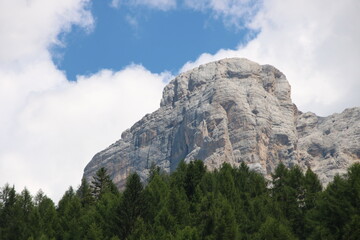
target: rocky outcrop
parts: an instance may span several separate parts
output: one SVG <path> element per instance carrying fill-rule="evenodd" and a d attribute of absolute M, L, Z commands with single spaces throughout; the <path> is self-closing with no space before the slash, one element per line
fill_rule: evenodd
<path fill-rule="evenodd" d="M 336 174 L 344 174 L 350 165 L 360 160 L 360 108 L 351 108 L 346 110 L 339 114 L 334 114 L 325 118 L 316 116 L 314 113 L 308 113 L 300 114 L 297 119 L 298 145 L 297 157 L 299 162 L 308 166 L 317 173 L 321 181 L 325 184 L 332 180 Z"/>
<path fill-rule="evenodd" d="M 269 176 L 280 161 L 290 167 L 297 164 L 304 168 L 311 166 L 325 184 L 337 173 L 343 173 L 350 164 L 360 159 L 360 108 L 347 109 L 342 113 L 323 118 L 311 113 L 300 113 L 292 102 L 290 86 L 284 74 L 270 65 L 260 65 L 245 59 L 232 58 L 210 63 L 181 74 L 169 83 L 164 89 L 160 109 L 145 116 L 122 134 L 121 139 L 96 155 L 85 168 L 84 176 L 89 179 L 101 167 L 106 167 L 115 183 L 122 188 L 129 173 L 137 172 L 143 180 L 146 180 L 150 166 L 155 163 L 167 172 L 173 171 L 181 160 L 190 161 L 196 159 L 202 159 L 209 170 L 215 169 L 225 162 L 236 166 L 244 161 L 250 168 Z"/>

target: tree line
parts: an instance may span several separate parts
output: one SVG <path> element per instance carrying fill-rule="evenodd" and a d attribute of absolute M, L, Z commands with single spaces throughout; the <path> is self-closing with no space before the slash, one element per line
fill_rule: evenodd
<path fill-rule="evenodd" d="M 355 164 L 349 168 L 347 174 L 343 176 L 337 175 L 324 191 L 316 174 L 310 168 L 304 173 L 297 165 L 288 170 L 281 162 L 272 175 L 272 180 L 266 180 L 262 175 L 252 171 L 243 163 L 237 168 L 225 163 L 221 168 L 211 172 L 207 171 L 202 161 L 194 161 L 187 164 L 181 162 L 175 172 L 167 174 L 157 167 L 152 167 L 148 183 L 144 186 L 135 172 L 128 177 L 125 190 L 120 193 L 103 167 L 100 169 L 89 184 L 84 178 L 76 191 L 71 186 L 65 193 L 57 205 L 41 191 L 33 197 L 26 188 L 18 194 L 13 186 L 5 185 L 0 192 L 0 240 L 48 240 L 52 239 L 67 240 L 87 239 L 92 240 L 160 240 L 164 239 L 183 240 L 227 240 L 233 239 L 256 240 L 293 240 L 317 239 L 336 240 L 340 239 L 355 240 L 360 237 L 360 164 Z"/>

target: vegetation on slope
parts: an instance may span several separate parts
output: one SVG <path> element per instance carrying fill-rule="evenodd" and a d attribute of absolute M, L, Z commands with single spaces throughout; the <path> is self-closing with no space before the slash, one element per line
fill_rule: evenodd
<path fill-rule="evenodd" d="M 261 240 L 282 239 L 286 240 L 297 239 L 357 239 L 360 235 L 360 164 L 353 165 L 345 176 L 337 176 L 323 191 L 317 176 L 309 169 L 304 174 L 298 166 L 288 170 L 282 163 L 277 167 L 270 182 L 266 181 L 262 175 L 251 171 L 244 163 L 237 169 L 225 163 L 220 169 L 209 173 L 201 161 L 195 161 L 188 164 L 181 163 L 175 172 L 169 175 L 164 173 L 156 167 L 152 168 L 148 184 L 144 188 L 137 173 L 130 175 L 127 181 L 126 189 L 121 193 L 117 190 L 104 169 L 100 169 L 90 184 L 83 180 L 76 192 L 71 186 L 65 193 L 57 205 L 40 191 L 33 198 L 25 188 L 21 193 L 16 193 L 15 188 L 5 184 L 0 193 L 0 239 L 8 240 L 85 239 L 107 239 L 111 240 L 122 239 L 150 239 L 159 240 L 163 239 L 186 240 L 244 239 Z"/>

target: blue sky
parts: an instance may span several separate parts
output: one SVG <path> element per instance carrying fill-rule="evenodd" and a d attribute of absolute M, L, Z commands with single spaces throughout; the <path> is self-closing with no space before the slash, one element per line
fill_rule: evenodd
<path fill-rule="evenodd" d="M 276 0 L 73 0 L 51 1 L 47 0 L 13 1 L 0 0 L 0 187 L 7 183 L 14 184 L 19 191 L 26 186 L 33 194 L 40 188 L 57 201 L 70 185 L 76 187 L 80 182 L 84 167 L 94 155 L 120 138 L 121 133 L 143 117 L 159 108 L 163 87 L 178 73 L 212 61 L 230 57 L 244 57 L 259 63 L 273 65 L 285 74 L 292 88 L 292 100 L 302 112 L 311 111 L 323 117 L 350 107 L 360 106 L 360 69 L 358 65 L 360 61 L 360 0 L 294 0 L 290 1 Z"/>
<path fill-rule="evenodd" d="M 167 11 L 149 8 L 145 6 L 136 8 L 128 5 L 124 5 L 117 8 L 111 7 L 108 1 L 94 1 L 90 8 L 95 20 L 94 30 L 89 32 L 75 25 L 70 33 L 63 33 L 63 41 L 66 47 L 56 46 L 54 60 L 60 69 L 65 71 L 68 79 L 75 80 L 77 75 L 88 75 L 93 74 L 104 68 L 119 70 L 132 63 L 141 64 L 152 72 L 157 73 L 168 71 L 176 74 L 183 64 L 190 60 L 194 61 L 201 54 L 205 52 L 213 54 L 222 48 L 235 49 L 238 44 L 247 42 L 256 31 L 247 29 L 245 25 L 237 27 L 225 24 L 222 18 L 215 18 L 210 11 L 197 11 L 184 7 Z"/>

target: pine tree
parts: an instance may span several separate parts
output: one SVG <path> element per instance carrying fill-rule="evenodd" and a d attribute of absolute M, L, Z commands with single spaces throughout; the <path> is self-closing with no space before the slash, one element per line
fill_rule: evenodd
<path fill-rule="evenodd" d="M 184 225 L 189 222 L 190 216 L 189 212 L 190 210 L 190 204 L 187 196 L 184 189 L 180 187 L 173 185 L 170 189 L 170 194 L 169 194 L 167 199 L 166 208 L 167 208 L 169 213 L 174 217 L 177 224 Z"/>
<path fill-rule="evenodd" d="M 56 235 L 56 231 L 59 227 L 58 218 L 54 202 L 49 198 L 44 195 L 42 191 L 39 191 L 35 197 L 35 206 L 32 217 L 33 227 L 34 225 L 33 232 L 33 236 L 37 238 L 43 234 L 48 236 L 50 238 L 54 238 Z"/>
<path fill-rule="evenodd" d="M 238 239 L 238 229 L 235 218 L 234 211 L 228 201 L 220 195 L 218 199 L 216 200 L 215 223 L 215 229 L 214 231 L 215 239 L 229 240 L 233 240 Z"/>
<path fill-rule="evenodd" d="M 201 237 L 203 239 L 211 238 L 211 236 L 213 236 L 215 228 L 216 217 L 215 210 L 216 209 L 215 204 L 215 196 L 214 192 L 207 192 L 201 200 L 201 201 L 198 207 L 197 213 L 197 217 L 195 222 L 200 231 Z"/>
<path fill-rule="evenodd" d="M 350 195 L 349 194 L 349 199 L 352 205 L 356 210 L 355 214 L 356 214 L 360 215 L 360 163 L 354 163 L 348 170 L 347 179 L 349 191 Z"/>
<path fill-rule="evenodd" d="M 184 184 L 184 188 L 187 195 L 189 199 L 193 199 L 192 198 L 195 193 L 196 187 L 197 187 L 206 171 L 206 168 L 201 160 L 194 160 L 196 161 L 191 161 L 187 166 L 185 175 Z"/>
<path fill-rule="evenodd" d="M 155 173 L 152 177 L 152 178 L 146 187 L 144 193 L 144 195 L 147 207 L 147 213 L 146 220 L 149 221 L 153 221 L 157 213 L 161 207 L 165 205 L 170 191 L 168 183 L 165 182 L 162 176 L 161 176 L 157 173 Z"/>
<path fill-rule="evenodd" d="M 102 229 L 104 237 L 109 238 L 114 235 L 118 234 L 118 225 L 116 213 L 118 208 L 121 203 L 121 200 L 119 194 L 114 194 L 110 192 L 105 192 L 100 199 L 96 202 L 93 214 L 92 213 L 94 220 L 95 220 L 97 225 Z"/>
<path fill-rule="evenodd" d="M 75 193 L 72 187 L 69 187 L 62 198 L 59 202 L 58 206 L 57 211 L 59 215 L 59 222 L 61 226 L 58 230 L 57 234 L 58 234 L 57 238 L 68 240 L 72 239 L 73 240 L 80 240 L 82 235 L 80 220 L 81 216 L 81 203 L 79 197 Z"/>
<path fill-rule="evenodd" d="M 320 181 L 315 173 L 309 168 L 308 168 L 305 174 L 304 182 L 305 192 L 305 198 L 304 200 L 305 204 L 305 208 L 307 211 L 312 209 L 315 205 L 315 202 L 319 193 L 322 191 L 322 186 Z"/>
<path fill-rule="evenodd" d="M 80 198 L 82 206 L 84 207 L 88 207 L 90 206 L 94 203 L 94 199 L 92 193 L 91 188 L 86 179 L 84 177 L 81 181 L 81 184 L 77 191 L 77 196 Z"/>
<path fill-rule="evenodd" d="M 103 167 L 97 171 L 95 176 L 93 178 L 92 184 L 91 186 L 93 195 L 96 200 L 100 199 L 104 193 L 108 192 L 112 192 L 114 194 L 118 194 L 118 191 L 116 187 L 112 181 L 110 177 L 107 173 L 107 170 Z"/>
<path fill-rule="evenodd" d="M 301 239 L 305 239 L 304 235 L 305 221 L 305 210 L 304 212 L 305 204 L 305 196 L 304 177 L 303 173 L 299 166 L 293 166 L 289 171 L 288 178 L 286 182 L 289 187 L 289 198 L 288 205 L 286 211 L 287 215 L 286 216 L 290 222 L 292 229 L 293 233 Z"/>
<path fill-rule="evenodd" d="M 103 240 L 104 238 L 102 230 L 96 223 L 92 223 L 89 228 L 86 234 L 86 239 L 91 240 Z"/>
<path fill-rule="evenodd" d="M 280 162 L 273 175 L 273 199 L 277 202 L 281 209 L 283 213 L 283 217 L 289 221 L 293 231 L 301 239 L 303 239 L 304 227 L 305 218 L 303 209 L 305 205 L 304 199 L 305 197 L 304 176 L 301 170 L 298 166 L 295 166 L 289 170 Z"/>
<path fill-rule="evenodd" d="M 234 170 L 229 163 L 224 163 L 220 169 L 219 172 L 217 180 L 218 184 L 218 187 L 222 195 L 228 200 L 232 203 L 236 201 L 236 196 L 238 196 L 235 185 L 234 176 Z"/>
<path fill-rule="evenodd" d="M 282 223 L 278 221 L 271 217 L 268 217 L 264 223 L 261 226 L 258 233 L 256 234 L 255 235 L 254 239 L 257 240 L 296 240 L 297 238 L 292 234 L 291 229 Z"/>
<path fill-rule="evenodd" d="M 351 195 L 350 190 L 345 179 L 338 175 L 334 177 L 334 181 L 329 184 L 324 192 L 320 194 L 318 199 L 316 202 L 316 206 L 313 210 L 309 212 L 307 218 L 311 225 L 313 230 L 311 234 L 309 239 L 342 239 L 342 237 L 345 233 L 344 230 L 344 226 L 350 221 L 352 213 L 355 211 L 348 197 Z"/>
<path fill-rule="evenodd" d="M 8 240 L 17 240 L 18 238 L 17 234 L 20 230 L 18 226 L 19 218 L 19 209 L 17 203 L 16 205 L 17 199 L 16 194 L 15 187 L 10 187 L 7 183 L 2 190 L 1 196 L 1 200 L 3 205 L 2 210 L 0 214 L 0 235 L 1 239 Z"/>
<path fill-rule="evenodd" d="M 138 217 L 146 215 L 145 212 L 145 201 L 143 191 L 143 186 L 137 173 L 133 173 L 128 177 L 125 190 L 122 197 L 122 202 L 118 211 L 119 215 L 118 216 L 120 224 L 120 228 L 121 230 L 120 235 L 122 239 L 126 239 L 131 233 L 134 227 L 134 225 Z"/>
<path fill-rule="evenodd" d="M 176 240 L 200 240 L 200 235 L 199 237 L 198 230 L 194 227 L 186 226 L 185 228 L 180 230 L 176 232 L 175 239 Z"/>
<path fill-rule="evenodd" d="M 19 209 L 19 218 L 17 224 L 18 228 L 22 230 L 17 233 L 18 235 L 18 239 L 26 239 L 30 237 L 31 235 L 31 227 L 30 229 L 31 223 L 31 219 L 33 211 L 34 205 L 32 201 L 32 196 L 31 196 L 29 191 L 25 188 L 17 198 L 18 198 L 16 204 L 17 205 L 17 209 Z"/>

